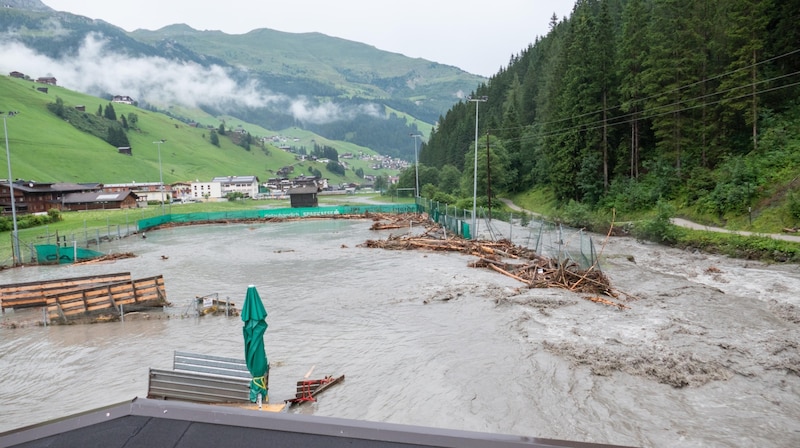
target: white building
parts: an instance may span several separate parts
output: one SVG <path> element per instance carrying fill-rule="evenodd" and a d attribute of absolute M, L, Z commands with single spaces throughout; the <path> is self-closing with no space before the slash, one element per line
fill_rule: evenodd
<path fill-rule="evenodd" d="M 221 187 L 220 182 L 192 182 L 190 196 L 194 199 L 199 201 L 201 200 L 214 199 L 216 200 L 222 198 Z"/>
<path fill-rule="evenodd" d="M 246 197 L 253 198 L 257 197 L 259 190 L 259 180 L 257 176 L 229 176 L 227 177 L 215 177 L 211 182 L 219 182 L 221 187 L 221 192 L 223 197 L 230 193 L 241 193 Z"/>
<path fill-rule="evenodd" d="M 259 181 L 257 176 L 229 176 L 225 177 L 215 177 L 209 182 L 193 182 L 191 185 L 191 197 L 198 200 L 207 199 L 219 199 L 224 198 L 231 193 L 240 193 L 246 197 L 253 198 L 257 198 L 259 191 Z"/>

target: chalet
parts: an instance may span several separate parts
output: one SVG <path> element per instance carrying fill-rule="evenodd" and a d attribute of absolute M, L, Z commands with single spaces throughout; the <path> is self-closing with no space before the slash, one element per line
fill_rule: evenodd
<path fill-rule="evenodd" d="M 177 182 L 170 185 L 170 189 L 172 194 L 172 198 L 173 202 L 179 201 L 182 202 L 186 202 L 192 198 L 191 190 L 192 191 L 192 182 Z"/>
<path fill-rule="evenodd" d="M 125 147 L 118 147 L 118 153 L 130 156 L 132 156 L 132 151 L 131 147 L 127 146 Z"/>
<path fill-rule="evenodd" d="M 136 194 L 130 191 L 126 191 L 114 193 L 108 193 L 100 191 L 95 192 L 66 194 L 62 200 L 62 210 L 74 211 L 81 210 L 120 209 L 136 208 L 138 203 L 138 198 Z"/>
<path fill-rule="evenodd" d="M 116 95 L 114 96 L 113 96 L 111 101 L 112 103 L 129 104 L 129 105 L 134 104 L 135 101 L 129 96 Z"/>
<path fill-rule="evenodd" d="M 87 193 L 101 190 L 99 184 L 48 183 L 39 183 L 32 181 L 17 180 L 13 182 L 14 198 L 14 207 L 17 214 L 24 214 L 45 213 L 52 208 L 63 210 L 63 201 L 66 195 L 72 193 Z M 12 184 L 5 180 L 0 182 L 0 206 L 5 214 L 11 214 L 12 206 L 10 193 Z"/>
<path fill-rule="evenodd" d="M 37 84 L 38 83 L 52 85 L 54 86 L 58 84 L 56 78 L 52 77 L 40 77 L 36 79 Z"/>
<path fill-rule="evenodd" d="M 292 208 L 318 207 L 318 188 L 315 186 L 305 186 L 301 187 L 296 187 L 288 190 L 288 194 L 290 197 L 290 203 Z"/>
<path fill-rule="evenodd" d="M 288 165 L 290 166 L 285 166 L 279 169 L 276 174 L 280 176 L 284 177 L 293 172 L 294 170 L 294 166 Z"/>
<path fill-rule="evenodd" d="M 75 108 L 77 111 L 84 112 L 86 111 L 85 105 L 76 105 Z"/>
<path fill-rule="evenodd" d="M 25 79 L 26 77 L 27 76 L 22 73 L 17 71 L 14 71 L 10 72 L 9 76 L 14 78 Z"/>

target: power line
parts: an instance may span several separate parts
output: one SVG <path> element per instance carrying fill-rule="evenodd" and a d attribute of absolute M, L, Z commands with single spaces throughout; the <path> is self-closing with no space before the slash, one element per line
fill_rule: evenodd
<path fill-rule="evenodd" d="M 735 100 L 794 86 L 796 83 L 769 89 L 762 90 L 754 93 L 750 92 L 744 95 L 722 99 L 694 106 L 685 107 L 681 109 L 671 109 L 675 106 L 729 93 L 741 89 L 750 88 L 800 74 L 800 70 L 792 73 L 780 75 L 767 79 L 749 83 L 727 89 L 685 99 L 681 99 L 668 104 L 656 106 L 647 110 L 638 111 L 612 117 L 610 123 L 606 122 L 605 125 L 614 125 L 628 123 L 636 120 L 625 120 L 626 118 L 647 119 L 662 116 L 666 114 L 684 111 Z M 800 48 L 779 56 L 699 81 L 656 95 L 652 95 L 640 101 L 667 95 L 696 85 L 744 70 L 772 61 L 800 53 Z M 490 129 L 494 131 L 505 131 L 515 129 L 529 129 L 537 127 L 541 128 L 567 121 L 574 121 L 583 117 L 592 116 L 603 113 L 603 108 L 594 111 L 547 122 L 539 122 L 518 127 L 498 128 Z M 603 119 L 591 122 L 578 124 L 550 132 L 544 135 L 546 136 L 569 132 L 578 129 L 587 129 L 587 126 L 592 126 L 599 123 L 603 123 Z M 652 112 L 669 108 L 668 112 L 652 114 Z M 605 109 L 609 110 L 621 107 L 617 106 Z"/>
<path fill-rule="evenodd" d="M 658 97 L 665 96 L 714 80 L 743 71 L 749 70 L 755 67 L 800 53 L 800 48 L 789 52 L 733 70 L 685 85 L 674 88 L 670 90 L 639 99 L 633 100 L 638 104 L 643 104 L 648 101 Z M 551 121 L 540 124 L 543 125 L 550 125 L 565 121 L 576 120 L 580 118 L 597 114 L 602 113 L 602 109 Z M 532 126 L 530 125 L 516 127 L 491 129 L 494 131 L 499 131 L 511 129 L 517 129 Z M 752 87 L 753 83 L 749 85 L 741 86 L 740 88 Z M 691 101 L 701 98 L 700 97 L 684 100 Z M 781 78 L 776 77 L 766 81 L 770 81 Z M 719 93 L 724 93 L 733 89 L 729 89 Z M 620 108 L 619 104 L 614 108 Z"/>

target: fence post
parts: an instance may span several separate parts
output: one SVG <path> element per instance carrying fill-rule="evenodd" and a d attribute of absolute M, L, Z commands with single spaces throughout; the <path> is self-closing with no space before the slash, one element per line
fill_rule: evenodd
<path fill-rule="evenodd" d="M 510 227 L 509 236 L 509 242 L 510 240 L 513 244 L 513 212 L 511 212 L 509 216 L 510 216 L 509 223 Z"/>

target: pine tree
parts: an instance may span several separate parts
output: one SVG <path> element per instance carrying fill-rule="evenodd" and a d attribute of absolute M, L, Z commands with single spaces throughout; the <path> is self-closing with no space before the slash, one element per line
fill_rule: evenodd
<path fill-rule="evenodd" d="M 676 173 L 681 176 L 685 150 L 688 142 L 694 142 L 697 126 L 700 121 L 695 115 L 695 107 L 700 97 L 698 84 L 704 43 L 699 41 L 693 21 L 697 19 L 686 11 L 692 11 L 693 1 L 685 0 L 663 0 L 655 3 L 648 37 L 650 48 L 643 76 L 647 98 L 645 105 L 645 114 L 651 119 L 659 157 L 673 157 Z"/>
<path fill-rule="evenodd" d="M 620 72 L 620 84 L 619 91 L 621 102 L 620 109 L 627 114 L 625 118 L 630 124 L 630 143 L 629 176 L 634 179 L 639 177 L 641 164 L 640 153 L 640 141 L 644 91 L 644 83 L 643 74 L 648 48 L 646 36 L 647 32 L 647 13 L 642 0 L 630 0 L 625 7 L 623 17 L 622 34 L 619 45 L 619 55 L 618 68 Z"/>
<path fill-rule="evenodd" d="M 598 60 L 596 65 L 599 69 L 596 75 L 599 79 L 599 86 L 601 95 L 602 115 L 602 154 L 603 176 L 603 194 L 607 193 L 610 181 L 610 149 L 609 136 L 610 104 L 615 103 L 613 93 L 616 87 L 615 64 L 616 56 L 615 52 L 616 48 L 614 31 L 609 9 L 608 0 L 601 0 L 599 19 L 596 23 L 596 29 L 594 39 L 594 53 Z"/>
<path fill-rule="evenodd" d="M 112 104 L 110 102 L 105 108 L 103 115 L 104 117 L 105 118 L 112 121 L 116 121 L 117 117 Z"/>
<path fill-rule="evenodd" d="M 512 191 L 521 191 L 524 182 L 522 176 L 530 172 L 531 167 L 528 158 L 523 155 L 521 149 L 521 139 L 523 131 L 520 120 L 518 111 L 522 96 L 521 93 L 522 88 L 518 77 L 515 75 L 506 95 L 506 100 L 504 104 L 504 109 L 503 119 L 499 135 L 508 154 L 511 161 L 507 175 L 512 179 Z"/>
<path fill-rule="evenodd" d="M 767 13 L 771 6 L 771 0 L 729 0 L 728 21 L 726 29 L 732 61 L 728 67 L 729 76 L 719 86 L 726 100 L 722 103 L 726 110 L 723 115 L 729 122 L 738 118 L 751 127 L 752 150 L 757 150 L 758 132 L 758 87 L 761 77 L 759 71 L 759 60 L 765 48 L 767 36 L 767 27 L 769 20 Z"/>

